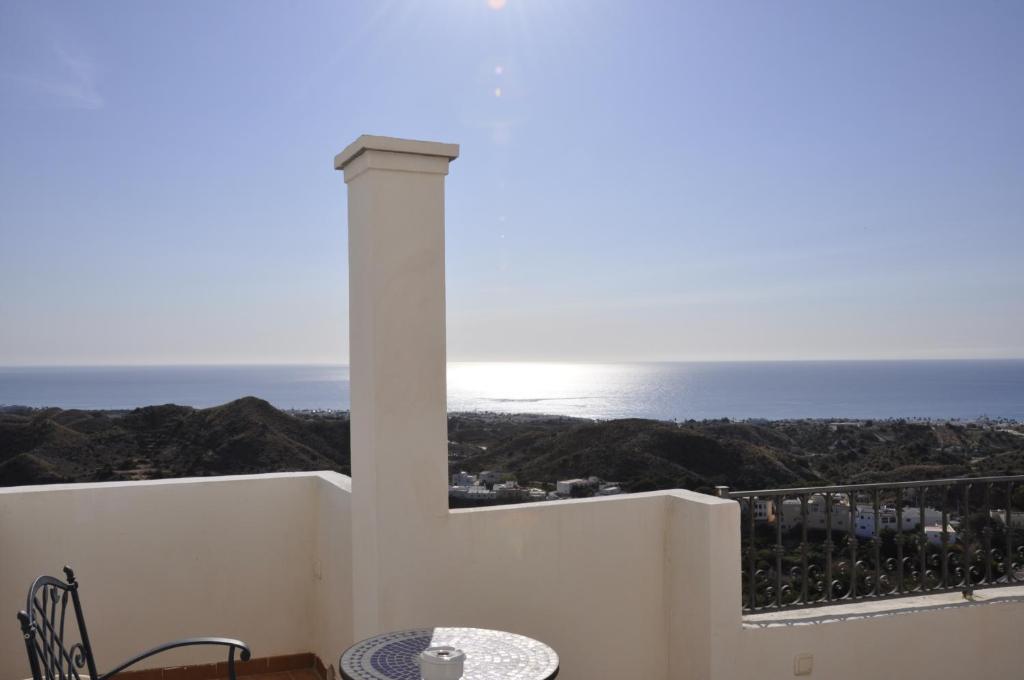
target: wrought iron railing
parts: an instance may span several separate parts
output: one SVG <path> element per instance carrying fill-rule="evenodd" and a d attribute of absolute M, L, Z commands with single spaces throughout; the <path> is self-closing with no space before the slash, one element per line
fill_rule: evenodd
<path fill-rule="evenodd" d="M 744 491 L 730 491 L 728 487 L 718 487 L 718 496 L 737 500 L 741 506 L 743 610 L 752 612 L 850 602 L 858 600 L 959 590 L 971 598 L 976 588 L 1024 583 L 1024 475 L 1016 476 L 947 479 L 909 482 Z"/>

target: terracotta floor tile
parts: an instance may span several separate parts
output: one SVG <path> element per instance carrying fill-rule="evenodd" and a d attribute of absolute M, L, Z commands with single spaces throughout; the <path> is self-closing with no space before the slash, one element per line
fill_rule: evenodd
<path fill-rule="evenodd" d="M 265 675 L 258 676 L 260 680 L 292 680 L 291 675 L 289 671 L 283 671 L 285 672 L 273 673 L 269 673 Z"/>
<path fill-rule="evenodd" d="M 318 656 L 314 655 L 314 669 L 318 675 L 318 680 L 326 680 L 327 676 L 327 670 L 322 660 Z"/>
<path fill-rule="evenodd" d="M 249 676 L 257 674 L 263 674 L 267 672 L 267 658 L 259 658 L 248 661 L 242 661 L 236 660 L 235 665 L 236 675 L 241 676 Z M 217 663 L 217 676 L 226 678 L 228 676 L 227 667 L 227 661 Z"/>
<path fill-rule="evenodd" d="M 116 676 L 125 680 L 162 680 L 163 668 L 157 668 L 155 669 L 151 669 L 136 671 L 126 671 Z"/>
<path fill-rule="evenodd" d="M 236 662 L 236 674 L 240 680 L 322 680 L 315 667 L 316 657 L 310 653 L 305 653 L 276 657 L 258 659 L 247 662 Z M 174 667 L 147 672 L 145 676 L 132 677 L 127 680 L 228 680 L 226 661 L 214 665 L 186 667 Z"/>
<path fill-rule="evenodd" d="M 320 680 L 318 674 L 312 669 L 302 669 L 300 670 L 296 670 L 290 671 L 292 680 Z"/>
<path fill-rule="evenodd" d="M 312 668 L 313 664 L 313 653 L 303 653 L 272 657 L 268 661 L 268 672 L 274 672 L 287 671 Z"/>
<path fill-rule="evenodd" d="M 198 666 L 174 667 L 163 669 L 163 680 L 207 680 L 210 674 L 210 669 L 205 666 L 196 665 Z"/>

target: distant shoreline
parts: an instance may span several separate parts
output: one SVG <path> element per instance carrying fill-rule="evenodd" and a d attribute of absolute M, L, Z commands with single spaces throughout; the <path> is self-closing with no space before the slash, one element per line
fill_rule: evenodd
<path fill-rule="evenodd" d="M 638 416 L 592 418 L 551 413 L 524 413 L 481 410 L 466 411 L 447 411 L 449 417 L 475 417 L 483 420 L 508 421 L 527 423 L 552 420 L 577 421 L 581 423 L 608 422 L 623 420 L 648 420 L 662 423 L 683 424 L 690 423 L 703 424 L 721 422 L 748 424 L 825 424 L 841 426 L 846 425 L 880 423 L 911 423 L 941 425 L 948 424 L 966 425 L 970 424 L 983 425 L 1001 424 L 1011 426 L 1024 426 L 1024 419 L 978 417 L 974 418 L 910 417 L 860 418 L 828 417 L 760 418 L 738 418 L 668 419 Z M 30 406 L 18 404 L 0 404 L 0 413 L 39 412 L 54 409 L 65 411 L 78 411 L 118 416 L 128 414 L 141 409 L 161 407 L 185 408 L 199 410 L 216 407 L 194 407 L 189 405 L 168 403 L 164 404 L 148 404 L 131 408 L 99 409 L 72 409 L 59 406 Z M 296 416 L 350 418 L 349 409 L 295 409 L 283 408 L 278 410 Z"/>
<path fill-rule="evenodd" d="M 1024 362 L 1024 357 L 1007 357 L 883 358 L 802 358 L 780 359 L 713 359 L 580 361 L 551 359 L 547 360 L 478 361 L 470 360 L 448 360 L 447 365 L 529 364 L 570 365 L 618 365 L 622 364 L 649 365 L 726 364 L 782 364 L 805 363 L 908 363 L 949 362 Z M 0 370 L 69 369 L 155 369 L 196 368 L 200 369 L 221 368 L 284 368 L 307 367 L 348 368 L 350 364 L 343 362 L 309 363 L 293 362 L 271 363 L 161 363 L 113 364 L 0 364 Z"/>

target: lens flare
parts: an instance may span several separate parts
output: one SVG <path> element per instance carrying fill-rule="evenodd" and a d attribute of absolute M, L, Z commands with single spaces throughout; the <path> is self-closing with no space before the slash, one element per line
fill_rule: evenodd
<path fill-rule="evenodd" d="M 507 0 L 487 0 L 488 5 L 492 10 L 497 11 L 501 10 L 507 5 Z"/>

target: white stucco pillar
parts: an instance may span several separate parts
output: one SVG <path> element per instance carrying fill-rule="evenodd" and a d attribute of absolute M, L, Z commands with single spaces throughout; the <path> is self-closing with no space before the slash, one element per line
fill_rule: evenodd
<path fill-rule="evenodd" d="M 450 161 L 458 157 L 458 145 L 363 135 L 335 157 L 335 169 L 342 170 L 348 187 L 352 481 L 353 619 L 356 638 L 375 633 L 395 624 L 391 573 L 398 567 L 408 575 L 416 556 L 408 554 L 417 536 L 437 534 L 447 517 L 447 453 L 444 236 L 444 183 Z"/>

